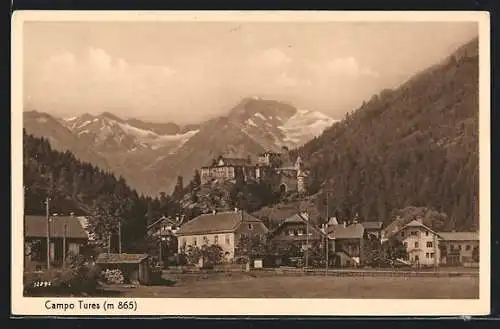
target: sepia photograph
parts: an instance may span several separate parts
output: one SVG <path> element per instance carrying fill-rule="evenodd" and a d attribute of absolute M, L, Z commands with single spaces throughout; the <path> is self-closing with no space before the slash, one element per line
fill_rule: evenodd
<path fill-rule="evenodd" d="M 12 304 L 14 313 L 54 315 L 305 314 L 478 314 L 489 314 L 490 257 L 489 150 L 490 75 L 489 16 L 483 12 L 172 12 L 119 13 L 35 12 L 17 12 L 13 19 L 12 82 L 13 89 L 12 124 Z"/>

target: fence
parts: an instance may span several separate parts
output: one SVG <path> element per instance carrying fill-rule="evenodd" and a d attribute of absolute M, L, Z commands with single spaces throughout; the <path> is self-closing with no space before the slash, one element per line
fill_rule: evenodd
<path fill-rule="evenodd" d="M 275 275 L 294 276 L 320 276 L 343 277 L 479 277 L 479 272 L 473 271 L 427 271 L 393 270 L 353 270 L 331 269 L 327 271 L 319 269 L 283 269 L 269 269 L 259 270 L 259 272 L 267 272 L 267 274 Z"/>
<path fill-rule="evenodd" d="M 320 276 L 343 277 L 421 277 L 479 277 L 479 271 L 455 271 L 439 270 L 435 271 L 431 270 L 427 271 L 403 270 L 376 270 L 354 269 L 329 269 L 326 273 L 325 269 L 308 269 L 286 268 L 264 268 L 260 269 L 250 269 L 249 274 L 257 276 Z M 216 267 L 213 269 L 198 269 L 187 267 L 164 270 L 163 274 L 179 274 L 194 275 L 201 274 L 205 275 L 227 273 L 240 273 L 245 272 L 245 266 L 226 266 L 222 267 Z"/>

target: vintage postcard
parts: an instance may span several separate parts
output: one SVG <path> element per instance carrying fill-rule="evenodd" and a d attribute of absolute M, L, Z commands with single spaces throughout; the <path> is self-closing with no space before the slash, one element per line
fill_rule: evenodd
<path fill-rule="evenodd" d="M 490 309 L 490 39 L 488 12 L 294 12 L 280 11 L 52 12 L 15 12 L 12 21 L 12 315 L 86 316 L 327 315 L 487 315 Z"/>

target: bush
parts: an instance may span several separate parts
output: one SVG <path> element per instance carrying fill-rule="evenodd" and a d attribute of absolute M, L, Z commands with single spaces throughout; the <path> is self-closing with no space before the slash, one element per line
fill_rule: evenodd
<path fill-rule="evenodd" d="M 98 286 L 98 274 L 95 266 L 89 264 L 84 257 L 70 255 L 67 260 L 64 268 L 53 268 L 50 270 L 39 271 L 27 270 L 24 275 L 24 289 L 25 293 L 29 293 L 39 291 L 67 292 L 76 293 L 88 292 L 95 291 Z"/>
<path fill-rule="evenodd" d="M 125 280 L 125 279 L 121 270 L 119 269 L 107 269 L 103 271 L 102 270 L 101 275 L 104 281 L 109 284 L 123 284 Z"/>

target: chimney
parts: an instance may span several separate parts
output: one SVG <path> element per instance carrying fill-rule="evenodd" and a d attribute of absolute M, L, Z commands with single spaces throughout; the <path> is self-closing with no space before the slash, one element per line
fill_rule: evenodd
<path fill-rule="evenodd" d="M 234 210 L 235 214 L 236 213 L 238 212 L 238 208 L 235 207 Z"/>
<path fill-rule="evenodd" d="M 346 221 L 343 222 L 343 226 L 345 229 L 346 225 Z"/>
<path fill-rule="evenodd" d="M 216 209 L 212 210 L 212 214 L 215 215 L 216 214 L 216 210 L 214 210 Z"/>

